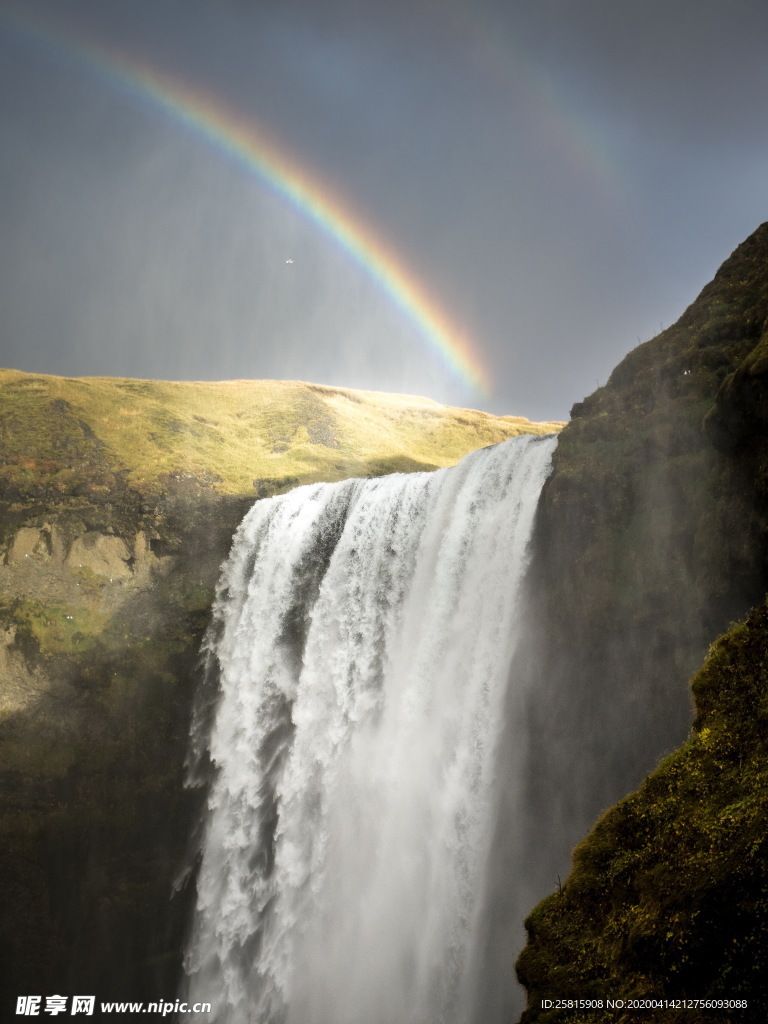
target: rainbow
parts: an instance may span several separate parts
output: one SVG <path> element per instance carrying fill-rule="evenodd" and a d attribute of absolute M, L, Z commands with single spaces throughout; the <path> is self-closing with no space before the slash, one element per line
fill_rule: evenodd
<path fill-rule="evenodd" d="M 520 102 L 521 115 L 527 118 L 529 128 L 552 153 L 553 158 L 579 176 L 584 184 L 598 191 L 608 206 L 615 209 L 625 205 L 627 198 L 625 175 L 622 171 L 615 141 L 596 115 L 578 106 L 567 87 L 557 81 L 553 71 L 527 53 L 516 36 L 510 23 L 499 15 L 499 8 L 467 4 L 461 0 L 422 0 L 428 9 L 432 9 L 434 29 L 468 55 L 478 71 Z"/>
<path fill-rule="evenodd" d="M 82 40 L 19 15 L 3 17 L 21 33 L 69 55 L 122 88 L 152 105 L 202 138 L 253 175 L 327 235 L 378 283 L 393 303 L 416 327 L 421 337 L 457 380 L 473 391 L 487 396 L 491 391 L 489 375 L 469 338 L 457 328 L 394 252 L 383 243 L 369 225 L 308 172 L 251 117 L 240 116 L 219 99 L 155 68 L 95 42 Z"/>

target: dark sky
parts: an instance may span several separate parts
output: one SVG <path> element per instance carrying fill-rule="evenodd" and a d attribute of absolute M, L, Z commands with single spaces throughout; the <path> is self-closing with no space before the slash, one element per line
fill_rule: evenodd
<path fill-rule="evenodd" d="M 38 372 L 196 379 L 273 377 L 424 394 L 441 401 L 540 418 L 566 418 L 571 404 L 596 388 L 629 349 L 675 320 L 738 243 L 768 217 L 768 4 L 763 0 L 390 0 L 24 0 L 23 5 L 0 0 L 0 365 Z M 457 380 L 383 286 L 326 231 L 209 140 L 134 91 L 92 59 L 100 47 L 192 86 L 235 114 L 263 125 L 306 174 L 364 220 L 469 342 L 493 382 L 487 396 Z"/>

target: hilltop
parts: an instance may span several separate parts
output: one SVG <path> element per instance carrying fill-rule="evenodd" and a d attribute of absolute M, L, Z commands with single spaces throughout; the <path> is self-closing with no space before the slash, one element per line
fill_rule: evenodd
<path fill-rule="evenodd" d="M 158 493 L 172 480 L 186 479 L 219 494 L 257 496 L 296 484 L 453 466 L 467 452 L 524 433 L 547 433 L 561 429 L 562 423 L 533 423 L 523 418 L 448 407 L 421 397 L 328 387 L 295 381 L 176 382 L 117 378 L 65 378 L 0 369 L 0 497 L 5 490 L 95 494 L 115 486 L 118 480 L 142 493 Z"/>

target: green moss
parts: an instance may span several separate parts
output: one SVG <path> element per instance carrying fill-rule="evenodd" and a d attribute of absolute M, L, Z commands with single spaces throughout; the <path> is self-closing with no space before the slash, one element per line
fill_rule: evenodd
<path fill-rule="evenodd" d="M 93 646 L 109 621 L 109 614 L 84 604 L 74 605 L 53 602 L 49 603 L 33 600 L 11 599 L 0 600 L 0 624 L 6 627 L 15 627 L 16 643 L 25 647 L 29 653 L 34 652 L 46 659 L 82 652 Z"/>
<path fill-rule="evenodd" d="M 754 1008 L 768 997 L 768 748 L 768 607 L 762 606 L 714 644 L 704 665 L 692 682 L 698 714 L 689 742 L 663 761 L 636 792 L 608 811 L 574 852 L 572 873 L 559 891 L 539 905 L 527 921 L 529 941 L 518 962 L 518 975 L 529 992 L 529 1007 L 523 1021 L 581 1021 L 579 1013 L 546 1014 L 540 1008 L 543 997 L 600 995 L 628 999 L 632 997 L 746 998 Z M 608 1012 L 589 1015 L 594 1022 L 635 1020 L 634 1015 Z M 689 1014 L 688 1021 L 710 1020 L 710 1013 Z"/>

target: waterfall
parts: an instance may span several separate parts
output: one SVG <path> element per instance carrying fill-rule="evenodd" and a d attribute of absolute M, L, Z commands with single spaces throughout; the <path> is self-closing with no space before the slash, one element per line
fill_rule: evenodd
<path fill-rule="evenodd" d="M 494 761 L 515 641 L 520 591 L 534 515 L 556 439 L 525 436 L 471 454 L 453 469 L 307 486 L 256 503 L 239 528 L 222 575 L 206 647 L 218 670 L 220 695 L 207 743 L 215 774 L 208 801 L 196 914 L 186 956 L 187 1000 L 212 1002 L 216 1024 L 463 1024 L 470 1019 L 484 874 L 493 826 Z"/>

